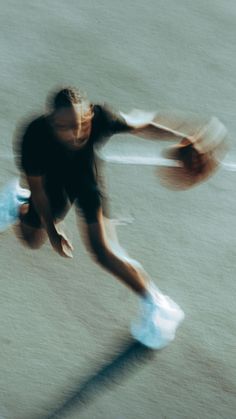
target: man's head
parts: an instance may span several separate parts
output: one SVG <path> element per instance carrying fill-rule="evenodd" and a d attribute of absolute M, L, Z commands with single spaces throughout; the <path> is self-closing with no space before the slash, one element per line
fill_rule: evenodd
<path fill-rule="evenodd" d="M 49 117 L 52 128 L 57 139 L 62 142 L 70 148 L 75 149 L 79 149 L 84 146 L 88 139 L 91 131 L 91 121 L 93 114 L 91 106 L 85 96 L 80 93 L 76 88 L 66 87 L 50 95 L 48 102 Z"/>

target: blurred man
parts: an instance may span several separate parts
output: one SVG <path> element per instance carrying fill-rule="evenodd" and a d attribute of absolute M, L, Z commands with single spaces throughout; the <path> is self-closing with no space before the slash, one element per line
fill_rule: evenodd
<path fill-rule="evenodd" d="M 150 280 L 140 265 L 110 245 L 104 221 L 107 217 L 104 197 L 98 185 L 94 148 L 115 134 L 128 133 L 148 138 L 177 140 L 182 142 L 178 148 L 178 157 L 191 174 L 199 172 L 204 164 L 203 155 L 197 151 L 191 138 L 184 138 L 183 134 L 155 124 L 151 120 L 144 122 L 139 118 L 113 112 L 109 107 L 90 103 L 76 88 L 63 88 L 50 97 L 46 113 L 33 120 L 27 127 L 19 142 L 20 158 L 20 166 L 26 177 L 30 192 L 29 202 L 19 206 L 20 222 L 18 226 L 24 243 L 33 249 L 39 248 L 48 237 L 54 250 L 62 257 L 72 257 L 73 246 L 63 232 L 58 229 L 58 222 L 64 218 L 69 208 L 74 205 L 77 212 L 83 215 L 86 241 L 97 263 L 121 280 L 141 297 L 142 311 L 140 318 L 132 326 L 132 332 L 135 338 L 151 348 L 162 348 L 174 339 L 176 329 L 184 317 L 183 311 L 170 299 L 159 291 Z"/>

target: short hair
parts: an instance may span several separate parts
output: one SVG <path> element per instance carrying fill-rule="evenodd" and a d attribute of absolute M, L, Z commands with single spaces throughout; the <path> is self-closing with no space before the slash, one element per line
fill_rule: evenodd
<path fill-rule="evenodd" d="M 64 88 L 55 94 L 53 100 L 53 108 L 56 109 L 63 107 L 69 107 L 75 104 L 77 104 L 81 103 L 82 96 L 78 90 L 74 88 L 66 87 L 68 88 Z"/>
<path fill-rule="evenodd" d="M 53 113 L 57 111 L 62 108 L 69 108 L 75 105 L 80 105 L 82 122 L 84 120 L 91 119 L 92 115 L 90 104 L 85 94 L 78 89 L 74 87 L 65 87 L 55 91 L 51 92 L 48 98 L 47 105 L 49 112 Z"/>

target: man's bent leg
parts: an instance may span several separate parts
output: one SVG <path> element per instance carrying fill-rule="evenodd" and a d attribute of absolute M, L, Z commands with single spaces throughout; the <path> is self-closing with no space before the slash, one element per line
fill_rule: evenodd
<path fill-rule="evenodd" d="M 147 291 L 147 276 L 139 264 L 131 259 L 123 253 L 118 251 L 110 244 L 106 233 L 102 211 L 102 209 L 98 209 L 97 218 L 96 222 L 88 223 L 84 226 L 85 235 L 85 239 L 89 249 L 97 262 L 104 268 L 117 277 L 137 293 L 144 296 Z"/>
<path fill-rule="evenodd" d="M 18 225 L 15 226 L 15 231 L 16 235 L 20 240 L 23 244 L 33 249 L 38 249 L 44 244 L 48 237 L 46 230 L 43 228 L 42 223 L 33 203 L 31 199 L 29 199 L 29 202 L 21 205 L 19 212 L 19 217 L 20 221 Z M 53 209 L 53 217 L 56 225 L 65 217 L 65 216 L 70 208 L 70 204 L 66 196 L 63 195 L 63 190 L 61 193 L 57 191 L 53 191 L 53 194 L 49 195 L 50 202 Z"/>
<path fill-rule="evenodd" d="M 176 330 L 184 318 L 184 314 L 180 307 L 168 297 L 163 295 L 148 278 L 141 265 L 129 258 L 125 251 L 121 248 L 115 234 L 111 231 L 106 235 L 104 220 L 101 209 L 99 209 L 96 218 L 96 222 L 88 222 L 85 227 L 86 237 L 89 247 L 98 263 L 121 280 L 141 296 L 141 312 L 137 319 L 131 324 L 131 332 L 134 338 L 143 344 L 153 349 L 160 349 L 168 345 L 175 337 Z"/>
<path fill-rule="evenodd" d="M 22 244 L 33 249 L 37 249 L 41 247 L 45 242 L 47 238 L 47 234 L 44 228 L 40 224 L 39 218 L 36 213 L 32 219 L 35 225 L 30 225 L 30 223 L 24 222 L 26 220 L 29 213 L 29 204 L 23 204 L 20 208 L 20 214 L 19 219 L 20 217 L 19 223 L 14 226 L 14 230 L 16 237 L 20 240 Z"/>
<path fill-rule="evenodd" d="M 32 249 L 38 249 L 44 244 L 47 239 L 47 234 L 44 228 L 36 228 L 23 223 L 21 220 L 17 225 L 14 226 L 15 233 L 17 237 L 21 242 L 24 245 L 31 248 Z"/>

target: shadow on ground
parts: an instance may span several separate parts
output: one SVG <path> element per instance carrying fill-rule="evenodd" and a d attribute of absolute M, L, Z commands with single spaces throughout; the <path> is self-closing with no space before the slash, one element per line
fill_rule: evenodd
<path fill-rule="evenodd" d="M 152 359 L 153 359 L 155 352 L 134 341 L 129 338 L 123 346 L 119 349 L 119 354 L 112 358 L 111 360 L 96 371 L 91 373 L 84 381 L 74 386 L 75 388 L 65 400 L 61 402 L 45 416 L 41 416 L 41 419 L 54 419 L 65 418 L 68 413 L 75 408 L 77 412 L 84 408 L 97 397 L 104 389 L 113 387 L 113 386 L 118 384 L 133 372 L 142 364 Z"/>

